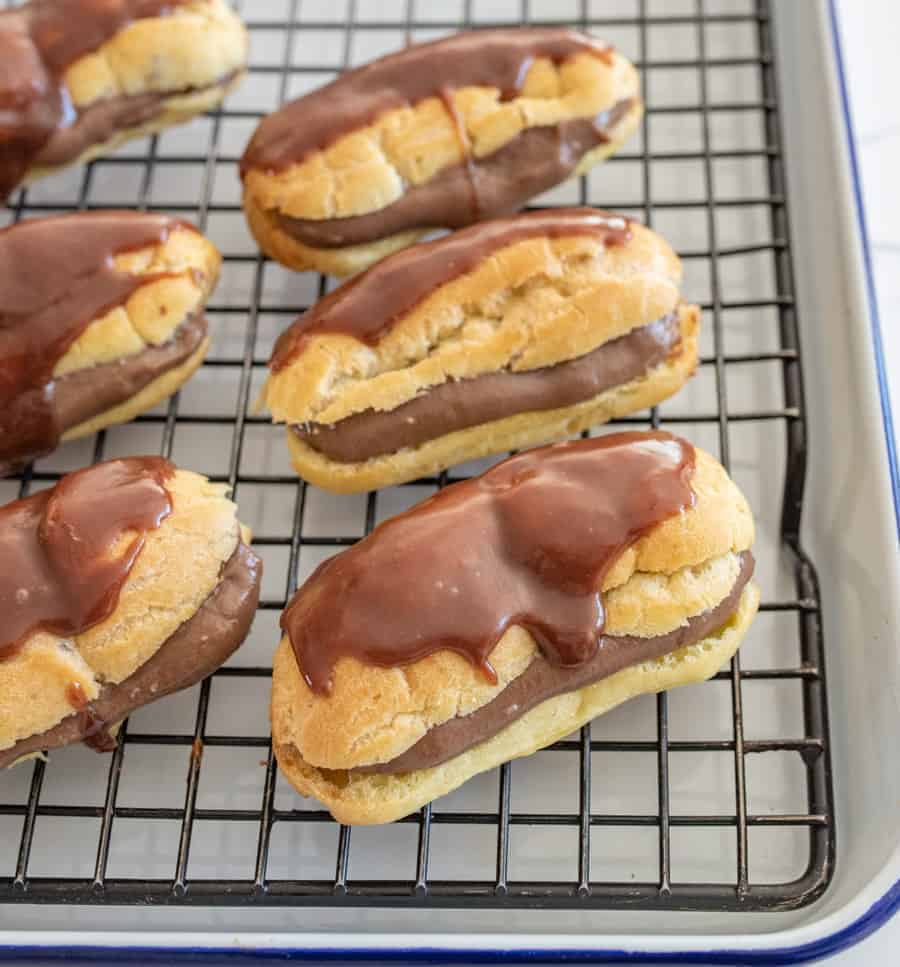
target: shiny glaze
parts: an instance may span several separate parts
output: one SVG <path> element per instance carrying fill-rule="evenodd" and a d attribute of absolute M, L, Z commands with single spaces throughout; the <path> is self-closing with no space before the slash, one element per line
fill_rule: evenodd
<path fill-rule="evenodd" d="M 155 530 L 172 511 L 171 498 L 165 486 L 175 467 L 160 457 L 133 457 L 100 464 L 68 475 L 51 488 L 0 508 L 0 642 L 0 660 L 14 656 L 34 632 L 43 631 L 62 636 L 77 635 L 106 619 L 116 607 L 122 587 L 144 545 L 147 532 Z M 68 695 L 75 706 L 73 692 Z"/>
<path fill-rule="evenodd" d="M 369 124 L 384 112 L 414 104 L 434 95 L 447 100 L 447 91 L 476 86 L 497 88 L 504 100 L 516 97 L 535 58 L 548 58 L 557 63 L 584 52 L 610 61 L 610 48 L 565 28 L 512 28 L 470 31 L 428 43 L 412 46 L 341 75 L 333 82 L 294 101 L 262 120 L 241 160 L 242 177 L 255 168 L 274 173 L 300 161 L 313 152 L 327 147 L 345 134 Z"/>
<path fill-rule="evenodd" d="M 605 575 L 623 552 L 656 525 L 694 505 L 691 483 L 695 457 L 692 445 L 677 437 L 657 431 L 623 433 L 536 449 L 507 459 L 480 477 L 448 487 L 420 505 L 383 524 L 361 542 L 323 563 L 290 602 L 281 620 L 307 684 L 317 693 L 328 694 L 337 662 L 344 657 L 383 667 L 404 666 L 441 650 L 456 651 L 494 680 L 489 655 L 508 627 L 518 624 L 532 635 L 549 662 L 570 668 L 593 659 L 604 630 L 604 608 L 600 589 Z"/>
<path fill-rule="evenodd" d="M 300 353 L 311 336 L 322 333 L 343 333 L 370 345 L 376 345 L 391 329 L 395 323 L 438 288 L 473 270 L 487 257 L 502 248 L 533 237 L 557 238 L 571 236 L 593 236 L 603 245 L 624 244 L 631 237 L 627 219 L 589 208 L 540 211 L 511 218 L 481 223 L 432 242 L 420 244 L 392 255 L 338 288 L 318 302 L 278 338 L 270 364 L 273 373 L 283 369 Z"/>
<path fill-rule="evenodd" d="M 53 403 L 53 372 L 57 363 L 89 324 L 125 302 L 139 287 L 162 278 L 164 274 L 133 275 L 115 270 L 116 255 L 164 243 L 173 229 L 183 224 L 168 217 L 131 212 L 106 212 L 69 215 L 19 223 L 0 232 L 0 474 L 55 448 L 60 434 Z"/>
<path fill-rule="evenodd" d="M 63 81 L 66 70 L 79 59 L 96 50 L 133 21 L 165 15 L 189 0 L 33 0 L 19 9 L 0 12 L 0 201 L 16 187 L 46 143 L 57 129 L 72 123 L 75 113 Z"/>

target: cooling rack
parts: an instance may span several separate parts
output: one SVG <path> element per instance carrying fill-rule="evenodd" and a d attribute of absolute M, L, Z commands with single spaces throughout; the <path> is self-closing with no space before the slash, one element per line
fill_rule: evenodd
<path fill-rule="evenodd" d="M 820 603 L 816 573 L 800 542 L 807 440 L 771 17 L 767 0 L 599 0 L 595 2 L 375 0 L 257 0 L 239 5 L 253 37 L 250 76 L 222 109 L 181 129 L 127 146 L 116 155 L 37 184 L 13 198 L 0 223 L 62 211 L 127 207 L 172 212 L 194 220 L 224 251 L 223 277 L 209 311 L 215 346 L 199 374 L 168 404 L 132 423 L 67 446 L 0 487 L 3 500 L 27 494 L 92 461 L 130 453 L 158 452 L 231 485 L 267 566 L 260 613 L 248 644 L 209 681 L 132 715 L 111 758 L 74 748 L 0 776 L 0 903 L 525 907 L 780 911 L 808 904 L 824 891 L 833 872 L 835 839 Z M 436 488 L 484 468 L 485 460 L 424 481 L 356 498 L 336 497 L 299 483 L 287 464 L 281 431 L 252 409 L 277 332 L 332 284 L 326 278 L 290 273 L 260 256 L 243 226 L 235 162 L 259 118 L 285 100 L 326 82 L 342 68 L 415 41 L 474 26 L 565 22 L 608 38 L 637 63 L 648 108 L 639 137 L 599 170 L 538 200 L 538 204 L 595 204 L 636 216 L 670 237 L 685 262 L 685 290 L 703 306 L 702 364 L 692 386 L 662 407 L 618 424 L 671 427 L 714 452 L 750 494 L 761 522 L 760 572 L 765 593 L 760 616 L 740 656 L 709 683 L 631 702 L 535 757 L 505 765 L 392 827 L 350 830 L 292 792 L 276 772 L 265 717 L 278 614 L 292 590 L 320 561 Z"/>

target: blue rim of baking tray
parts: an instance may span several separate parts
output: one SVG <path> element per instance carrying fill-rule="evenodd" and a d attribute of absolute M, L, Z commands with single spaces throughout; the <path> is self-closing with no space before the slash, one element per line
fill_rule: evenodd
<path fill-rule="evenodd" d="M 607 963 L 625 962 L 647 964 L 738 964 L 781 965 L 805 963 L 832 955 L 858 943 L 884 925 L 900 908 L 900 879 L 856 920 L 832 934 L 803 945 L 765 950 L 749 949 L 639 952 L 617 949 L 511 950 L 431 948 L 350 948 L 290 949 L 270 948 L 248 949 L 192 947 L 168 948 L 159 947 L 23 946 L 0 946 L 0 962 L 30 964 L 52 963 L 83 964 L 170 964 L 176 961 L 198 965 L 270 963 L 277 960 L 313 963 L 361 962 L 402 964 Z M 900 474 L 873 267 L 864 207 L 860 172 L 842 52 L 835 0 L 828 0 L 829 21 L 838 80 L 869 307 L 871 330 L 897 533 L 900 540 Z"/>

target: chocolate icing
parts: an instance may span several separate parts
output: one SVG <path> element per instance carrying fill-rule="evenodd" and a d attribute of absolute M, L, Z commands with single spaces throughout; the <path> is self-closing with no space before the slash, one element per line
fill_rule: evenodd
<path fill-rule="evenodd" d="M 474 225 L 448 236 L 395 253 L 339 287 L 319 301 L 278 338 L 269 366 L 276 374 L 298 355 L 312 336 L 322 333 L 341 333 L 371 345 L 377 345 L 398 321 L 438 288 L 473 270 L 488 256 L 499 249 L 533 237 L 593 236 L 602 245 L 624 244 L 631 237 L 627 219 L 589 208 L 546 210 Z"/>
<path fill-rule="evenodd" d="M 185 362 L 201 344 L 207 333 L 207 321 L 203 315 L 195 315 L 180 325 L 170 341 L 158 346 L 149 346 L 137 353 L 112 362 L 68 373 L 55 381 L 54 403 L 58 425 L 65 431 L 130 399 L 160 376 Z"/>
<path fill-rule="evenodd" d="M 294 433 L 316 451 L 338 462 L 357 462 L 422 444 L 449 433 L 520 413 L 547 410 L 573 405 L 645 375 L 649 370 L 662 363 L 680 343 L 680 327 L 677 312 L 610 341 L 582 356 L 544 368 L 522 372 L 500 371 L 430 387 L 420 395 L 390 411 L 368 410 L 348 416 L 332 425 L 314 424 L 291 427 Z"/>
<path fill-rule="evenodd" d="M 147 532 L 156 529 L 171 512 L 171 499 L 165 484 L 174 471 L 173 465 L 160 457 L 134 457 L 106 462 L 65 476 L 54 487 L 0 508 L 0 613 L 4 616 L 0 632 L 0 660 L 11 658 L 34 632 L 44 631 L 63 636 L 77 635 L 106 619 L 115 610 L 121 589 L 143 547 Z M 125 536 L 134 535 L 121 547 Z"/>
<path fill-rule="evenodd" d="M 10 471 L 30 459 L 54 449 L 61 433 L 54 400 L 53 370 L 66 351 L 91 322 L 124 303 L 139 287 L 166 277 L 167 273 L 133 275 L 115 270 L 115 255 L 163 243 L 175 227 L 194 228 L 169 217 L 131 212 L 80 213 L 79 214 L 22 222 L 0 231 L 0 474 Z"/>
<path fill-rule="evenodd" d="M 417 507 L 377 527 L 369 537 L 320 565 L 283 612 L 281 624 L 292 644 L 301 674 L 314 692 L 328 694 L 335 666 L 343 656 L 368 664 L 389 667 L 407 665 L 441 650 L 454 650 L 496 681 L 488 656 L 507 628 L 517 624 L 530 632 L 549 661 L 562 666 L 579 666 L 595 657 L 605 624 L 601 588 L 604 576 L 624 551 L 655 526 L 693 505 L 692 477 L 695 455 L 692 445 L 664 431 L 621 433 L 536 449 L 507 459 L 479 477 L 448 487 Z"/>
<path fill-rule="evenodd" d="M 440 93 L 473 86 L 498 88 L 504 101 L 516 97 L 533 62 L 538 58 L 548 58 L 558 64 L 582 52 L 610 61 L 610 48 L 568 29 L 535 27 L 471 31 L 413 46 L 343 74 L 334 81 L 290 103 L 262 120 L 241 159 L 241 176 L 256 168 L 272 173 L 302 161 L 310 153 L 327 147 L 345 134 L 368 125 L 381 114 L 436 96 L 448 97 Z"/>
<path fill-rule="evenodd" d="M 0 12 L 0 201 L 16 187 L 57 131 L 73 124 L 77 115 L 64 84 L 64 75 L 69 66 L 97 49 L 135 20 L 163 16 L 188 0 L 33 0 L 21 8 Z"/>
<path fill-rule="evenodd" d="M 8 766 L 23 756 L 83 740 L 99 751 L 107 751 L 116 745 L 109 729 L 139 707 L 173 692 L 189 687 L 215 671 L 237 648 L 247 635 L 257 607 L 262 566 L 260 559 L 244 543 L 239 543 L 235 551 L 223 568 L 217 585 L 193 617 L 184 623 L 162 645 L 153 656 L 121 683 L 103 685 L 97 699 L 89 703 L 75 693 L 69 695 L 76 712 L 46 732 L 26 738 L 0 753 L 0 768 Z"/>
<path fill-rule="evenodd" d="M 559 695 L 586 687 L 631 666 L 669 654 L 688 645 L 695 644 L 719 629 L 737 610 L 742 592 L 753 574 L 754 562 L 751 551 L 741 553 L 741 568 L 735 583 L 727 596 L 716 606 L 689 619 L 686 624 L 671 632 L 647 638 L 634 636 L 601 636 L 595 656 L 584 664 L 574 667 L 557 666 L 538 654 L 529 666 L 491 701 L 467 716 L 457 717 L 432 728 L 409 749 L 389 762 L 356 768 L 354 772 L 379 773 L 401 773 L 437 766 L 492 737 L 542 702 Z"/>
<path fill-rule="evenodd" d="M 275 216 L 283 230 L 300 242 L 318 248 L 329 248 L 366 243 L 412 229 L 460 228 L 486 217 L 495 217 L 515 211 L 526 201 L 567 179 L 587 152 L 608 140 L 608 132 L 632 106 L 632 99 L 626 99 L 594 118 L 567 120 L 556 125 L 528 128 L 493 153 L 474 162 L 468 156 L 465 163 L 444 168 L 424 184 L 409 186 L 400 198 L 383 208 L 358 216 L 317 220 L 292 218 L 278 212 Z"/>

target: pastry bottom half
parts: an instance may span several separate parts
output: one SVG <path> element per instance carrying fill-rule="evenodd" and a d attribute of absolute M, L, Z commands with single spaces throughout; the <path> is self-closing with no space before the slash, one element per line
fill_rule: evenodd
<path fill-rule="evenodd" d="M 210 338 L 206 336 L 195 351 L 183 363 L 164 372 L 127 400 L 68 429 L 62 436 L 63 442 L 91 435 L 113 425 L 129 422 L 139 415 L 149 410 L 178 391 L 202 364 L 210 345 Z"/>
<path fill-rule="evenodd" d="M 668 359 L 641 377 L 573 405 L 542 411 L 529 411 L 452 432 L 417 446 L 354 463 L 339 462 L 324 455 L 302 440 L 288 426 L 287 440 L 292 466 L 303 479 L 332 492 L 347 493 L 373 490 L 436 474 L 449 467 L 474 459 L 565 439 L 597 425 L 649 408 L 670 397 L 681 388 L 696 368 L 699 313 L 693 308 L 681 308 L 682 338 L 678 348 Z"/>
<path fill-rule="evenodd" d="M 301 678 L 291 646 L 284 640 L 276 653 L 273 678 L 273 747 L 280 769 L 298 792 L 321 802 L 339 822 L 356 825 L 379 824 L 400 819 L 459 786 L 472 777 L 510 760 L 529 755 L 560 740 L 591 720 L 631 698 L 705 680 L 717 673 L 737 650 L 759 607 L 759 589 L 751 580 L 742 593 L 737 610 L 714 634 L 665 656 L 628 667 L 589 686 L 547 700 L 486 741 L 436 767 L 400 774 L 373 774 L 316 768 L 303 760 L 295 746 L 279 737 L 277 707 L 293 701 Z"/>

